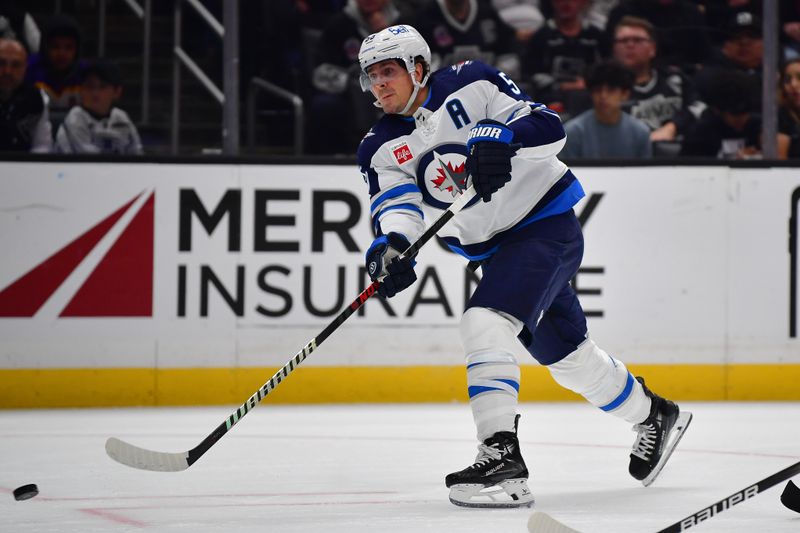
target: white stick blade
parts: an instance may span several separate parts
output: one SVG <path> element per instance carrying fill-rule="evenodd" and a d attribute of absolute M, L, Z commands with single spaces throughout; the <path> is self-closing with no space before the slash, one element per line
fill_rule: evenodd
<path fill-rule="evenodd" d="M 188 452 L 174 453 L 157 452 L 135 446 L 114 437 L 107 439 L 105 447 L 108 456 L 119 463 L 134 468 L 151 471 L 174 472 L 186 470 L 189 466 L 188 460 Z"/>
<path fill-rule="evenodd" d="M 532 514 L 528 522 L 528 529 L 530 533 L 580 533 L 580 532 L 565 525 L 545 513 L 537 511 Z"/>

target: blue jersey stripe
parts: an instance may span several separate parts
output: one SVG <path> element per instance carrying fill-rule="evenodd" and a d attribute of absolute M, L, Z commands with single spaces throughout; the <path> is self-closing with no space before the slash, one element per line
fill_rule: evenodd
<path fill-rule="evenodd" d="M 582 187 L 579 181 L 575 180 L 559 195 L 542 209 L 531 216 L 525 219 L 516 226 L 513 231 L 518 230 L 538 220 L 551 216 L 563 213 L 572 208 L 579 200 L 585 196 L 585 192 Z"/>
<path fill-rule="evenodd" d="M 487 392 L 491 392 L 495 391 L 499 392 L 503 392 L 507 394 L 511 394 L 507 390 L 500 388 L 496 387 L 482 386 L 468 386 L 468 392 L 470 399 L 480 394 Z M 497 381 L 505 383 L 511 386 L 518 392 L 519 390 L 519 385 L 515 381 L 511 380 L 498 379 Z"/>
<path fill-rule="evenodd" d="M 420 208 L 413 204 L 407 203 L 401 204 L 393 205 L 381 210 L 377 214 L 373 216 L 373 226 L 377 234 L 379 227 L 379 220 L 382 215 L 387 212 L 392 210 L 396 210 L 400 209 L 412 211 L 418 213 L 424 221 L 424 213 Z"/>
<path fill-rule="evenodd" d="M 413 211 L 417 213 L 424 219 L 424 214 L 422 210 L 417 206 L 413 204 L 409 203 L 399 204 L 393 205 L 381 210 L 374 218 L 379 218 L 379 216 L 389 211 L 399 209 L 403 209 Z"/>
<path fill-rule="evenodd" d="M 378 206 L 387 200 L 411 193 L 419 193 L 421 192 L 418 186 L 414 184 L 404 184 L 386 191 L 377 198 L 371 205 L 371 211 L 374 212 Z"/>
<path fill-rule="evenodd" d="M 631 373 L 629 371 L 626 382 L 624 390 L 611 402 L 605 406 L 601 406 L 600 409 L 607 412 L 615 409 L 621 405 L 630 395 L 633 389 L 634 383 L 634 379 Z"/>
<path fill-rule="evenodd" d="M 463 245 L 456 239 L 452 237 L 444 237 L 443 240 L 452 251 L 472 261 L 479 261 L 487 258 L 494 254 L 502 243 L 503 238 L 511 232 L 517 231 L 536 221 L 569 211 L 585 194 L 581 185 L 569 169 L 565 174 L 536 205 L 523 220 L 512 228 L 496 235 L 488 241 L 472 245 Z"/>
<path fill-rule="evenodd" d="M 499 381 L 507 384 L 511 386 L 518 392 L 520 387 L 518 382 L 514 380 L 508 379 L 498 379 L 495 381 Z"/>
<path fill-rule="evenodd" d="M 492 387 L 478 386 L 469 386 L 468 391 L 469 397 L 472 398 L 480 394 L 485 392 L 496 391 L 501 391 L 502 389 Z"/>

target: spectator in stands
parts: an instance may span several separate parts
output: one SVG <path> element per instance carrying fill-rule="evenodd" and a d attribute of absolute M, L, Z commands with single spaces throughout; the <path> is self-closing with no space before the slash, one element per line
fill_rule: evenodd
<path fill-rule="evenodd" d="M 712 157 L 720 159 L 750 159 L 760 157 L 761 118 L 753 111 L 759 103 L 755 98 L 754 78 L 740 71 L 732 70 L 721 70 L 711 83 L 707 101 L 708 107 L 683 139 L 681 156 L 695 156 Z"/>
<path fill-rule="evenodd" d="M 315 93 L 312 99 L 308 130 L 309 152 L 319 154 L 352 153 L 375 119 L 377 111 L 372 104 L 373 98 L 359 89 L 357 59 L 362 40 L 367 36 L 395 23 L 401 14 L 390 0 L 350 0 L 342 12 L 332 17 L 327 24 L 317 45 L 316 61 L 312 76 Z"/>
<path fill-rule="evenodd" d="M 23 9 L 19 8 L 18 3 L 11 0 L 0 0 L 0 38 L 15 39 L 19 41 L 25 47 L 28 54 L 38 52 L 40 41 L 40 31 L 34 19 L 31 14 Z"/>
<path fill-rule="evenodd" d="M 724 41 L 720 48 L 716 48 L 702 69 L 698 72 L 695 82 L 702 101 L 708 101 L 714 81 L 722 71 L 731 70 L 742 72 L 754 78 L 754 88 L 757 100 L 761 100 L 762 60 L 764 51 L 763 47 L 762 22 L 759 16 L 747 11 L 740 11 L 732 14 L 725 28 Z"/>
<path fill-rule="evenodd" d="M 603 61 L 590 67 L 586 74 L 586 82 L 594 107 L 565 123 L 567 138 L 565 146 L 559 156 L 565 158 L 650 158 L 652 153 L 649 128 L 642 122 L 622 110 L 622 103 L 628 99 L 633 85 L 633 74 L 616 61 Z"/>
<path fill-rule="evenodd" d="M 499 15 L 503 22 L 514 29 L 517 41 L 522 42 L 527 42 L 544 23 L 544 17 L 539 9 L 539 0 L 492 0 L 492 5 Z"/>
<path fill-rule="evenodd" d="M 710 35 L 714 46 L 721 45 L 724 39 L 724 32 L 719 31 L 727 26 L 731 17 L 737 12 L 742 11 L 748 11 L 755 14 L 762 14 L 762 0 L 703 0 L 699 2 L 703 7 L 706 24 L 710 29 Z M 779 0 L 782 4 L 787 0 Z M 789 0 L 790 3 L 795 0 Z"/>
<path fill-rule="evenodd" d="M 702 12 L 697 3 L 689 0 L 623 0 L 610 12 L 607 28 L 615 28 L 621 18 L 627 15 L 639 17 L 649 21 L 656 29 L 656 35 L 659 46 L 659 59 L 663 66 L 673 66 L 681 69 L 691 76 L 705 60 L 710 52 L 711 40 L 708 27 Z"/>
<path fill-rule="evenodd" d="M 752 74 L 760 73 L 764 49 L 763 50 L 762 20 L 757 14 L 746 11 L 739 11 L 732 14 L 725 28 L 725 36 L 722 46 L 710 59 L 709 64 L 713 66 L 720 66 L 739 69 Z"/>
<path fill-rule="evenodd" d="M 113 105 L 122 95 L 122 80 L 118 69 L 111 61 L 101 59 L 93 62 L 86 67 L 81 88 L 81 104 L 72 108 L 67 115 L 56 136 L 56 151 L 61 153 L 80 154 L 142 154 L 142 148 L 138 131 L 126 113 Z"/>
<path fill-rule="evenodd" d="M 657 56 L 657 45 L 654 27 L 647 20 L 636 17 L 626 16 L 621 19 L 614 30 L 613 57 L 634 74 L 635 80 L 630 99 L 622 106 L 624 110 L 645 123 L 651 131 L 650 137 L 653 142 L 672 141 L 681 136 L 696 118 L 691 110 L 696 110 L 698 117 L 705 105 L 697 101 L 692 86 L 679 69 L 672 67 L 657 67 L 653 64 Z"/>
<path fill-rule="evenodd" d="M 781 26 L 780 40 L 782 48 L 783 58 L 789 60 L 800 57 L 800 3 L 794 0 L 781 0 L 780 3 L 779 21 Z"/>
<path fill-rule="evenodd" d="M 18 40 L 0 38 L 0 151 L 39 152 L 49 152 L 52 145 L 51 129 L 45 98 L 41 91 L 24 81 L 27 63 L 27 54 L 23 45 Z"/>
<path fill-rule="evenodd" d="M 516 31 L 502 20 L 497 11 L 488 0 L 431 0 L 426 7 L 412 16 L 408 22 L 417 29 L 429 45 L 432 53 L 431 67 L 432 71 L 466 60 L 479 60 L 496 67 L 512 78 L 516 78 L 520 71 L 520 62 L 517 48 Z"/>
<path fill-rule="evenodd" d="M 583 13 L 587 5 L 587 0 L 549 0 L 552 8 L 553 15 L 528 43 L 523 61 L 523 80 L 531 80 L 533 97 L 559 112 L 565 119 L 574 116 L 591 107 L 591 101 L 588 95 L 583 74 L 587 67 L 599 61 L 607 45 L 604 32 L 584 20 Z"/>
<path fill-rule="evenodd" d="M 782 66 L 780 84 L 780 104 L 778 118 L 778 159 L 800 159 L 800 56 L 788 61 Z"/>
<path fill-rule="evenodd" d="M 71 17 L 61 14 L 56 14 L 51 17 L 45 26 L 41 41 L 40 52 L 30 57 L 27 74 L 27 80 L 47 94 L 49 101 L 50 118 L 55 132 L 71 107 L 79 103 L 80 95 L 81 72 L 85 64 L 80 60 L 81 42 L 81 34 L 77 22 Z"/>

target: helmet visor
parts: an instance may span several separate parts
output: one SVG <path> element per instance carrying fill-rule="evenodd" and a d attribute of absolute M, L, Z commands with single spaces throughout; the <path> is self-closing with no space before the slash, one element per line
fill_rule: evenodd
<path fill-rule="evenodd" d="M 361 89 L 365 92 L 369 91 L 372 87 L 393 81 L 397 79 L 408 72 L 394 60 L 387 60 L 370 66 L 361 72 L 360 79 Z"/>

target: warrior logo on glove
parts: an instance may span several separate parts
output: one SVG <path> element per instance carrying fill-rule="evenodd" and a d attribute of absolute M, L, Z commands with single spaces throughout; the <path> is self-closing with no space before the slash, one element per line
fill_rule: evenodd
<path fill-rule="evenodd" d="M 511 180 L 511 159 L 515 154 L 522 144 L 511 144 L 515 133 L 505 125 L 495 120 L 486 119 L 480 121 L 470 131 L 467 143 L 467 152 L 466 169 L 470 177 L 470 181 L 475 187 L 477 194 L 485 202 L 489 202 L 493 194 Z"/>
<path fill-rule="evenodd" d="M 486 126 L 482 127 L 480 126 L 476 126 L 470 130 L 468 141 L 478 137 L 481 137 L 485 139 L 497 139 L 499 142 L 501 139 L 501 135 L 505 128 L 494 127 Z"/>

